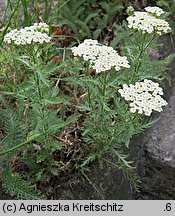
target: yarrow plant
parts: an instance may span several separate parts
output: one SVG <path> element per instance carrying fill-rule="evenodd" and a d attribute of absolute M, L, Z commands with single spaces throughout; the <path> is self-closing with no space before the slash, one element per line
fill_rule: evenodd
<path fill-rule="evenodd" d="M 156 7 L 147 7 L 145 8 L 146 12 L 140 12 L 136 11 L 133 15 L 128 17 L 127 19 L 128 23 L 128 27 L 132 29 L 140 31 L 143 34 L 147 33 L 150 34 L 154 33 L 158 35 L 166 34 L 167 33 L 171 31 L 171 29 L 168 22 L 163 19 L 158 18 L 153 15 L 160 16 L 163 12 L 164 11 L 160 8 Z"/>
<path fill-rule="evenodd" d="M 87 39 L 77 47 L 74 47 L 71 49 L 74 56 L 79 56 L 78 61 L 82 60 L 83 64 L 81 65 L 88 65 L 88 69 L 93 68 L 95 72 L 93 77 L 89 74 L 84 75 L 80 75 L 77 82 L 81 87 L 83 86 L 86 91 L 84 95 L 85 97 L 83 104 L 76 106 L 81 110 L 85 110 L 88 114 L 88 119 L 84 123 L 83 136 L 83 140 L 86 144 L 91 146 L 91 152 L 83 160 L 80 166 L 82 170 L 86 170 L 89 163 L 96 159 L 102 162 L 102 159 L 105 153 L 109 153 L 116 157 L 117 157 L 117 166 L 124 171 L 128 178 L 132 179 L 133 184 L 136 184 L 135 177 L 133 174 L 133 169 L 131 165 L 127 162 L 126 157 L 122 152 L 115 150 L 120 148 L 121 144 L 124 142 L 128 143 L 128 139 L 125 133 L 127 130 L 121 134 L 120 127 L 125 127 L 125 122 L 119 120 L 124 118 L 125 112 L 118 112 L 118 107 L 119 99 L 116 95 L 116 90 L 120 76 L 125 69 L 126 74 L 130 67 L 129 61 L 128 61 L 126 56 L 121 56 L 111 47 L 99 44 L 97 40 Z M 74 84 L 76 84 L 75 81 L 77 79 L 74 79 Z M 126 166 L 122 165 L 125 163 Z M 89 63 L 84 63 L 84 61 Z M 77 61 L 77 58 L 74 59 Z"/>
<path fill-rule="evenodd" d="M 47 63 L 47 56 L 50 45 L 49 44 L 51 37 L 47 36 L 49 32 L 48 25 L 44 23 L 37 23 L 32 26 L 26 27 L 19 30 L 13 30 L 5 35 L 4 42 L 7 43 L 8 48 L 11 52 L 10 62 L 13 62 L 16 66 L 18 63 L 20 71 L 22 67 L 22 73 L 18 76 L 19 82 L 17 86 L 15 82 L 10 89 L 10 95 L 15 98 L 19 106 L 20 112 L 24 113 L 22 117 L 21 123 L 25 118 L 25 127 L 26 133 L 22 140 L 26 139 L 28 140 L 19 145 L 14 148 L 17 149 L 24 145 L 24 146 L 28 143 L 36 142 L 38 144 L 40 151 L 36 154 L 30 154 L 30 156 L 31 163 L 35 164 L 37 168 L 37 174 L 42 175 L 47 170 L 46 173 L 50 173 L 49 178 L 58 172 L 57 165 L 52 156 L 53 152 L 62 148 L 63 144 L 53 137 L 54 133 L 59 133 L 60 129 L 71 123 L 78 118 L 77 116 L 63 120 L 62 114 L 60 113 L 62 109 L 54 110 L 49 107 L 55 104 L 61 104 L 66 106 L 68 102 L 64 96 L 60 96 L 58 86 L 53 85 L 54 82 L 52 78 L 53 74 L 58 67 L 58 65 Z M 36 151 L 32 145 L 29 148 L 31 152 Z M 42 176 L 43 182 L 47 180 L 47 175 Z M 18 68 L 14 67 L 15 73 L 18 73 Z M 13 154 L 13 148 L 7 151 Z M 16 109 L 18 112 L 18 107 Z"/>
<path fill-rule="evenodd" d="M 167 103 L 163 98 L 163 90 L 156 81 L 163 80 L 163 73 L 166 69 L 164 61 L 159 60 L 154 68 L 155 61 L 151 63 L 147 50 L 159 36 L 171 31 L 169 24 L 160 16 L 165 12 L 159 7 L 146 7 L 144 12 L 134 12 L 134 8 L 128 7 L 128 28 L 124 29 L 120 26 L 123 32 L 119 37 L 122 42 L 120 46 L 120 54 L 115 50 L 115 46 L 111 41 L 110 46 L 104 45 L 97 40 L 87 39 L 77 46 L 69 47 L 72 55 L 68 56 L 66 48 L 52 47 L 51 38 L 49 34 L 49 26 L 45 23 L 39 23 L 19 29 L 12 30 L 1 39 L 6 44 L 3 48 L 4 61 L 8 60 L 5 64 L 6 81 L 3 87 L 4 101 L 8 100 L 3 109 L 15 102 L 14 108 L 11 113 L 7 108 L 4 116 L 8 117 L 4 125 L 10 127 L 4 132 L 6 138 L 2 141 L 4 149 L 0 156 L 8 154 L 13 157 L 4 157 L 5 164 L 10 164 L 15 154 L 20 156 L 20 161 L 22 159 L 30 172 L 23 175 L 33 182 L 41 182 L 48 183 L 53 175 L 58 176 L 59 172 L 79 169 L 83 173 L 89 169 L 89 164 L 97 159 L 101 166 L 103 162 L 121 169 L 137 188 L 137 180 L 134 170 L 123 149 L 128 148 L 132 137 L 154 124 L 153 120 L 144 116 L 150 116 L 154 111 L 161 112 Z M 63 62 L 60 56 L 54 56 L 63 51 Z M 118 37 L 113 39 L 118 42 Z M 20 149 L 20 154 L 15 153 Z"/>
<path fill-rule="evenodd" d="M 145 114 L 146 116 L 150 116 L 152 112 L 152 111 L 156 111 L 160 112 L 163 111 L 162 108 L 162 106 L 166 106 L 167 104 L 167 102 L 160 96 L 163 95 L 163 90 L 160 86 L 159 88 L 159 84 L 154 82 L 150 80 L 145 79 L 143 82 L 136 82 L 135 85 L 130 84 L 129 86 L 125 84 L 123 84 L 123 89 L 119 89 L 118 91 L 121 95 L 127 101 L 131 101 L 130 106 L 130 112 L 135 113 L 137 110 L 139 114 Z"/>
<path fill-rule="evenodd" d="M 138 81 L 139 76 L 141 76 L 141 71 L 146 71 L 146 70 L 142 68 L 142 67 L 147 60 L 148 62 L 147 49 L 147 48 L 153 44 L 159 36 L 167 33 L 171 32 L 171 28 L 166 20 L 162 19 L 161 16 L 164 12 L 162 8 L 156 7 L 150 7 L 150 6 L 145 8 L 146 12 L 134 11 L 127 19 L 129 31 L 132 35 L 130 38 L 133 44 L 131 49 L 126 50 L 130 56 L 134 55 L 134 58 L 132 57 L 130 59 L 132 67 L 131 68 L 131 73 L 130 83 Z M 129 44 L 130 42 L 125 41 L 125 47 L 128 47 L 127 43 Z M 143 78 L 140 79 L 143 80 Z"/>
<path fill-rule="evenodd" d="M 90 66 L 98 73 L 111 70 L 113 68 L 117 71 L 118 71 L 122 68 L 129 68 L 130 66 L 126 56 L 122 57 L 111 47 L 99 44 L 97 40 L 87 39 L 77 47 L 75 47 L 71 48 L 72 52 L 74 56 L 78 56 L 83 58 L 83 60 L 88 61 L 90 62 Z"/>
<path fill-rule="evenodd" d="M 163 106 L 167 106 L 167 102 L 162 98 L 163 91 L 159 84 L 152 81 L 158 79 L 160 75 L 160 71 L 153 69 L 147 52 L 147 48 L 152 45 L 156 38 L 163 34 L 170 32 L 171 30 L 169 23 L 159 17 L 165 12 L 161 8 L 155 7 L 149 7 L 145 8 L 145 12 L 135 12 L 131 6 L 128 10 L 129 14 L 134 14 L 127 18 L 128 24 L 127 35 L 131 38 L 123 38 L 125 47 L 121 50 L 125 53 L 121 56 L 111 47 L 100 44 L 97 40 L 87 39 L 77 47 L 72 47 L 71 50 L 74 56 L 81 57 L 77 60 L 82 60 L 84 67 L 88 65 L 88 69 L 92 68 L 96 73 L 92 76 L 89 74 L 79 76 L 78 84 L 85 89 L 84 100 L 84 104 L 76 106 L 82 110 L 87 111 L 89 118 L 84 122 L 83 138 L 84 142 L 91 146 L 93 152 L 85 159 L 81 167 L 85 166 L 96 158 L 102 159 L 105 152 L 117 156 L 119 164 L 117 165 L 126 173 L 132 173 L 132 168 L 126 160 L 126 155 L 121 153 L 120 148 L 123 144 L 128 147 L 132 136 L 149 127 L 153 124 L 151 120 L 146 123 L 145 116 L 150 116 L 154 111 L 161 112 Z M 124 88 L 120 88 L 121 84 Z M 125 100 L 121 100 L 122 96 Z M 116 93 L 119 92 L 120 96 Z M 129 110 L 128 108 L 129 101 Z"/>
<path fill-rule="evenodd" d="M 49 43 L 51 39 L 52 38 L 48 36 L 49 28 L 49 26 L 45 23 L 36 23 L 32 26 L 22 28 L 19 30 L 15 29 L 10 31 L 10 32 L 5 35 L 4 40 L 5 43 L 19 45 L 24 45 L 33 43 L 37 43 L 41 44 L 45 43 Z"/>

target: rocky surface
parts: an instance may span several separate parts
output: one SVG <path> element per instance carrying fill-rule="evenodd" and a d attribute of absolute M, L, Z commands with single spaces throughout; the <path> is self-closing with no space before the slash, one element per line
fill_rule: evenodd
<path fill-rule="evenodd" d="M 50 199 L 55 199 L 59 200 L 59 199 L 63 200 L 66 199 L 95 200 L 99 199 L 114 200 L 122 200 L 127 199 L 131 197 L 132 189 L 130 184 L 128 180 L 124 178 L 122 173 L 118 170 L 116 168 L 109 166 L 105 166 L 101 171 L 99 168 L 95 163 L 92 167 L 90 172 L 85 174 L 87 174 L 90 181 L 90 182 L 85 178 L 78 178 L 75 176 L 68 181 L 66 182 L 64 181 L 59 183 L 59 179 L 58 178 L 57 187 L 55 182 L 54 187 L 54 192 L 51 191 L 51 194 Z"/>
<path fill-rule="evenodd" d="M 147 130 L 144 136 L 139 136 L 135 142 L 136 146 L 140 144 L 140 155 L 137 161 L 138 174 L 139 174 L 141 182 L 141 192 L 133 196 L 133 199 L 175 199 L 175 73 L 175 60 L 169 68 L 169 72 L 172 78 L 171 85 L 173 87 L 165 89 L 167 93 L 168 106 L 164 110 L 159 116 L 159 121 L 151 128 Z M 163 40 L 164 45 L 161 51 L 162 55 L 166 55 L 171 52 L 174 52 L 170 38 L 166 37 Z"/>

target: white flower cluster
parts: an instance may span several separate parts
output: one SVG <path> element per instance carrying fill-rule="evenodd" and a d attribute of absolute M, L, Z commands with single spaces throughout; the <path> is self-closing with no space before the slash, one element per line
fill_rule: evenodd
<path fill-rule="evenodd" d="M 150 13 L 158 17 L 163 14 L 165 13 L 162 8 L 154 6 L 154 7 L 149 6 L 145 8 L 144 8 L 146 12 Z"/>
<path fill-rule="evenodd" d="M 72 52 L 74 56 L 78 56 L 82 57 L 85 61 L 90 61 L 91 64 L 93 69 L 98 73 L 110 70 L 113 66 L 117 72 L 118 71 L 123 67 L 128 68 L 130 67 L 130 66 L 126 56 L 122 57 L 111 47 L 106 46 L 104 45 L 100 45 L 97 40 L 87 39 L 77 47 L 75 47 L 71 48 Z"/>
<path fill-rule="evenodd" d="M 13 43 L 16 45 L 22 45 L 31 44 L 32 42 L 37 43 L 43 44 L 44 43 L 49 43 L 51 39 L 48 35 L 49 28 L 47 24 L 43 23 L 36 23 L 32 26 L 22 28 L 19 30 L 16 29 L 12 30 L 4 36 L 4 42 L 9 44 Z"/>
<path fill-rule="evenodd" d="M 157 16 L 162 13 L 161 9 L 159 7 L 159 11 L 155 9 L 153 8 L 155 7 L 148 7 L 144 9 L 148 11 L 146 12 L 134 12 L 134 14 L 133 15 L 128 17 L 127 19 L 128 23 L 128 27 L 133 29 L 141 31 L 143 34 L 148 33 L 150 34 L 155 32 L 156 34 L 161 35 L 165 33 L 167 33 L 171 31 L 171 29 L 168 22 L 162 19 L 156 17 L 153 15 L 155 14 L 157 14 Z M 153 14 L 152 15 L 153 11 L 155 13 Z"/>
<path fill-rule="evenodd" d="M 159 87 L 159 84 L 154 82 L 150 80 L 145 79 L 143 82 L 136 82 L 136 84 L 134 85 L 130 84 L 129 86 L 125 84 L 123 85 L 123 89 L 119 89 L 118 91 L 121 95 L 127 101 L 131 101 L 130 106 L 130 112 L 135 113 L 138 109 L 138 113 L 141 114 L 145 114 L 146 116 L 150 116 L 153 110 L 156 111 L 161 112 L 162 110 L 161 106 L 166 106 L 167 104 L 167 102 L 160 96 L 163 95 L 163 91 L 161 87 Z"/>

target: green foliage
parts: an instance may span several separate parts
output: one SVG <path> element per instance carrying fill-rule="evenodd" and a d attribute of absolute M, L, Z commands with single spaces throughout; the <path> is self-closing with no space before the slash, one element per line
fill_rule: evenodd
<path fill-rule="evenodd" d="M 9 0 L 4 13 L 2 21 L 0 21 L 0 23 L 3 28 L 2 32 L 1 30 L 1 34 L 0 47 L 1 47 L 3 40 L 5 34 L 7 33 L 8 29 L 12 23 L 13 18 L 15 20 L 14 18 L 17 13 L 19 7 L 20 1 L 20 0 L 17 1 L 14 7 L 12 6 L 12 2 Z M 7 10 L 9 6 L 10 4 L 10 12 L 11 12 L 8 18 L 6 16 L 8 10 Z M 6 24 L 5 26 L 3 25 Z M 7 19 L 7 23 L 6 21 Z"/>
<path fill-rule="evenodd" d="M 71 130 L 73 122 L 78 124 L 78 139 L 81 143 L 82 156 L 77 159 L 76 152 L 70 162 L 75 161 L 75 167 L 80 170 L 86 176 L 85 171 L 89 171 L 92 163 L 97 159 L 101 167 L 105 163 L 120 169 L 123 173 L 133 184 L 136 189 L 138 182 L 132 162 L 128 158 L 127 151 L 134 135 L 143 132 L 157 121 L 153 118 L 146 118 L 142 115 L 129 112 L 129 103 L 119 96 L 118 90 L 124 84 L 130 84 L 147 79 L 162 81 L 169 78 L 165 71 L 174 58 L 174 53 L 162 59 L 150 61 L 149 49 L 157 49 L 159 43 L 156 43 L 157 35 L 142 34 L 128 30 L 125 20 L 121 26 L 117 24 L 120 18 L 115 19 L 116 15 L 120 15 L 126 2 L 122 0 L 105 1 L 89 0 L 74 0 L 53 1 L 33 1 L 23 0 L 13 1 L 9 0 L 3 17 L 1 37 L 0 78 L 2 82 L 1 91 L 2 96 L 0 100 L 2 107 L 0 116 L 2 132 L 0 159 L 2 166 L 2 184 L 11 195 L 15 195 L 20 199 L 43 199 L 42 195 L 37 193 L 31 185 L 37 182 L 47 184 L 53 176 L 57 176 L 61 170 L 58 165 L 63 162 L 62 154 L 66 154 L 65 160 L 69 160 L 69 151 L 66 140 L 60 138 L 60 134 L 67 138 L 66 130 Z M 100 39 L 108 28 L 115 28 L 114 33 L 115 37 L 109 42 L 110 46 L 118 49 L 121 55 L 127 56 L 131 67 L 117 72 L 113 70 L 100 73 L 89 74 L 90 65 L 75 56 L 73 60 L 68 48 L 57 47 L 59 43 L 52 41 L 50 45 L 42 44 L 33 44 L 16 47 L 3 44 L 3 37 L 10 28 L 25 26 L 42 20 L 51 25 L 56 23 L 59 27 L 68 26 L 76 36 L 72 35 L 79 42 L 78 38 L 82 39 L 87 38 Z M 18 165 L 25 168 L 20 174 L 11 171 L 14 159 L 17 158 Z M 156 4 L 165 6 L 171 14 L 174 1 L 169 5 L 160 0 Z M 54 56 L 63 57 L 60 61 L 53 62 Z M 23 16 L 17 16 L 21 12 Z"/>
<path fill-rule="evenodd" d="M 54 84 L 53 73 L 59 69 L 60 69 L 61 62 L 59 66 L 57 64 L 47 63 L 46 57 L 50 46 L 47 46 L 43 45 L 15 47 L 16 46 L 10 47 L 10 53 L 5 49 L 3 50 L 4 54 L 2 61 L 3 66 L 5 66 L 2 72 L 3 81 L 2 90 L 2 101 L 4 108 L 1 112 L 3 113 L 2 122 L 2 126 L 4 134 L 2 141 L 2 151 L 0 155 L 4 169 L 8 168 L 12 160 L 17 156 L 19 163 L 22 163 L 29 169 L 33 176 L 29 175 L 31 177 L 28 181 L 39 181 L 46 182 L 51 176 L 58 175 L 59 170 L 57 164 L 53 156 L 54 152 L 59 151 L 63 148 L 64 144 L 53 137 L 54 135 L 60 132 L 60 130 L 78 119 L 80 115 L 76 114 L 69 117 L 65 116 L 66 107 L 69 103 L 66 96 L 60 93 L 58 86 Z M 26 199 L 29 191 L 25 182 L 23 183 L 24 189 L 23 194 L 19 194 L 18 190 L 12 190 L 18 180 L 22 183 L 19 176 L 15 176 L 11 181 L 14 179 L 14 186 L 7 185 L 14 196 L 15 192 L 17 196 L 25 196 L 25 189 L 26 191 Z M 62 104 L 58 109 L 52 109 L 52 106 Z M 11 175 L 5 176 L 3 180 L 6 186 L 6 178 Z M 10 67 L 10 72 L 7 68 Z M 37 151 L 37 146 L 39 150 Z"/>
<path fill-rule="evenodd" d="M 1 141 L 1 149 L 4 151 L 8 149 L 16 147 L 19 143 L 23 141 L 26 133 L 27 128 L 26 128 L 24 123 L 21 119 L 21 115 L 17 112 L 9 109 L 7 110 L 1 110 L 1 124 L 2 122 L 1 128 L 3 128 L 3 133 L 4 133 L 3 137 Z M 1 156 L 0 154 L 0 161 L 3 167 L 6 167 L 11 161 L 15 153 L 15 151 L 11 151 L 13 152 L 9 152 L 8 156 Z"/>
<path fill-rule="evenodd" d="M 129 104 L 121 98 L 117 92 L 121 85 L 126 84 L 133 84 L 138 81 L 142 81 L 146 79 L 161 81 L 167 78 L 166 71 L 167 67 L 173 60 L 175 56 L 173 53 L 161 60 L 156 60 L 150 61 L 149 53 L 147 52 L 148 48 L 155 49 L 157 48 L 157 43 L 155 42 L 158 36 L 154 34 L 143 34 L 126 29 L 124 29 L 116 25 L 117 31 L 119 35 L 111 41 L 111 46 L 114 47 L 120 43 L 121 49 L 121 53 L 126 56 L 129 60 L 131 67 L 120 72 L 112 70 L 93 75 L 88 74 L 88 70 L 87 66 L 88 64 L 82 61 L 82 70 L 87 71 L 85 75 L 76 75 L 76 65 L 80 65 L 75 57 L 75 63 L 73 63 L 72 76 L 66 79 L 70 83 L 77 85 L 84 89 L 84 99 L 82 104 L 78 104 L 77 108 L 82 112 L 86 112 L 88 116 L 84 123 L 83 133 L 82 134 L 84 143 L 89 147 L 89 153 L 87 150 L 87 155 L 82 161 L 80 165 L 81 169 L 88 170 L 88 166 L 92 161 L 97 159 L 100 161 L 104 159 L 107 154 L 117 158 L 116 166 L 123 171 L 132 182 L 135 187 L 137 187 L 137 180 L 133 172 L 133 168 L 127 159 L 127 155 L 125 154 L 123 149 L 128 148 L 134 135 L 142 132 L 153 125 L 157 121 L 153 119 L 147 119 L 142 115 L 135 113 L 134 114 L 129 111 Z M 123 26 L 126 26 L 125 21 Z"/>
<path fill-rule="evenodd" d="M 158 0 L 156 3 L 158 6 L 164 8 L 164 10 L 168 12 L 172 15 L 174 12 L 175 5 L 175 1 L 173 0 L 165 0 L 167 1 L 163 0 Z"/>
<path fill-rule="evenodd" d="M 146 79 L 150 79 L 152 80 L 159 81 L 167 79 L 169 81 L 170 78 L 166 72 L 166 70 L 169 64 L 173 61 L 175 56 L 174 53 L 170 54 L 163 59 L 155 59 L 151 60 L 149 54 L 148 49 L 149 47 L 150 52 L 158 50 L 159 45 L 157 41 L 158 36 L 151 34 L 152 35 L 147 34 L 143 36 L 141 33 L 137 32 L 132 32 L 128 33 L 128 29 L 120 31 L 124 34 L 125 37 L 124 44 L 122 47 L 122 53 L 128 57 L 130 64 L 131 62 L 131 67 L 129 71 L 128 72 L 126 71 L 127 75 L 128 73 L 128 78 L 126 79 L 126 83 L 129 83 L 138 81 Z M 123 74 L 123 77 L 127 78 L 126 74 Z"/>
<path fill-rule="evenodd" d="M 2 145 L 5 147 L 10 147 L 14 146 L 20 142 L 23 141 L 25 135 L 26 129 L 24 124 L 21 120 L 20 115 L 16 112 L 12 110 L 1 110 L 1 114 L 3 119 L 2 118 L 3 123 L 4 137 L 5 137 L 2 141 Z"/>
<path fill-rule="evenodd" d="M 1 23 L 4 28 L 4 34 L 6 33 L 10 25 L 13 26 L 18 27 L 20 22 L 23 26 L 28 26 L 35 22 L 38 22 L 42 20 L 50 25 L 55 24 L 59 26 L 68 26 L 78 38 L 92 38 L 96 39 L 100 36 L 107 25 L 111 24 L 114 20 L 115 16 L 119 15 L 124 8 L 126 2 L 122 0 L 102 1 L 92 0 L 78 0 L 76 1 L 72 0 L 68 0 L 54 1 L 52 2 L 47 0 L 43 1 L 38 0 L 34 1 L 23 0 L 13 1 L 9 0 L 6 7 L 6 11 L 3 17 L 2 23 Z M 8 23 L 5 27 L 4 25 L 8 19 Z M 20 12 L 21 16 L 17 16 Z"/>
<path fill-rule="evenodd" d="M 22 2 L 23 7 L 24 21 L 25 26 L 28 26 L 32 24 L 30 21 L 31 21 L 29 17 L 28 10 L 27 5 L 28 7 L 28 3 L 27 0 L 21 0 Z"/>
<path fill-rule="evenodd" d="M 123 174 L 125 178 L 129 179 L 132 183 L 134 187 L 138 192 L 139 190 L 139 183 L 140 183 L 137 176 L 135 172 L 135 166 L 134 168 L 131 161 L 128 161 L 127 156 L 125 153 L 118 151 L 114 150 L 114 155 L 116 156 L 113 159 L 112 163 L 111 160 L 103 159 L 104 161 L 105 162 L 110 165 L 122 171 Z M 117 160 L 118 161 L 114 162 L 116 158 L 115 158 L 117 156 Z"/>
<path fill-rule="evenodd" d="M 73 2 L 73 0 L 71 0 L 64 4 L 60 11 L 60 20 L 58 20 L 58 25 L 68 25 L 78 37 L 84 38 L 88 37 L 89 38 L 97 39 L 102 32 L 106 27 L 113 19 L 116 14 L 120 12 L 123 8 L 124 1 L 120 0 L 106 1 L 100 1 L 92 0 L 94 1 L 84 0 L 78 0 Z"/>
<path fill-rule="evenodd" d="M 12 172 L 8 169 L 3 169 L 2 174 L 2 185 L 8 193 L 12 196 L 16 196 L 18 200 L 19 199 L 34 200 L 38 200 L 45 199 L 45 197 L 40 193 L 35 190 L 35 188 L 30 186 L 28 182 L 23 179 L 22 179 L 20 175 L 15 173 L 10 173 Z"/>
<path fill-rule="evenodd" d="M 116 33 L 117 31 L 116 35 L 110 43 L 110 46 L 114 48 L 115 47 L 120 43 L 123 43 L 124 39 L 129 37 L 131 34 L 131 32 L 127 31 L 125 31 L 127 30 L 119 25 L 114 24 L 116 25 L 114 25 L 115 31 Z"/>

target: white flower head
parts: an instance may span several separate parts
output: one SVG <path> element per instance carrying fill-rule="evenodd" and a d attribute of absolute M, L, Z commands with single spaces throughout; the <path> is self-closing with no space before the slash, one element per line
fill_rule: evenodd
<path fill-rule="evenodd" d="M 152 14 L 153 15 L 157 17 L 158 17 L 163 14 L 165 13 L 162 8 L 155 6 L 153 7 L 149 6 L 143 9 L 145 10 L 145 11 Z"/>
<path fill-rule="evenodd" d="M 16 45 L 24 45 L 33 43 L 37 43 L 41 44 L 45 43 L 49 43 L 51 39 L 48 35 L 49 28 L 47 24 L 43 23 L 36 23 L 32 26 L 22 28 L 19 30 L 16 29 L 12 30 L 4 36 L 4 42 L 9 44 L 13 43 Z"/>
<path fill-rule="evenodd" d="M 167 103 L 161 96 L 163 93 L 163 91 L 161 87 L 159 87 L 159 84 L 154 82 L 150 80 L 145 79 L 143 82 L 138 82 L 134 85 L 129 85 L 129 86 L 125 84 L 124 83 L 123 88 L 119 89 L 118 91 L 123 98 L 127 101 L 130 101 L 130 112 L 135 113 L 137 110 L 139 114 L 145 114 L 146 116 L 150 116 L 153 110 L 154 111 L 161 112 L 162 110 L 162 106 L 166 106 L 168 104 Z"/>
<path fill-rule="evenodd" d="M 97 40 L 87 39 L 77 47 L 72 47 L 71 50 L 74 56 L 78 56 L 83 58 L 83 60 L 88 61 L 90 61 L 91 64 L 93 69 L 98 73 L 105 71 L 107 71 L 113 68 L 115 68 L 116 71 L 118 71 L 122 68 L 129 68 L 130 66 L 126 56 L 123 57 L 121 56 L 111 47 L 99 44 Z"/>
<path fill-rule="evenodd" d="M 128 17 L 127 19 L 128 23 L 128 27 L 135 30 L 142 32 L 143 34 L 148 33 L 148 34 L 155 33 L 158 35 L 161 35 L 167 33 L 171 31 L 171 29 L 168 22 L 162 19 L 158 18 L 157 19 L 158 15 L 163 13 L 163 11 L 156 9 L 155 8 L 151 10 L 152 7 L 148 7 L 144 9 L 148 11 L 147 12 L 143 12 L 135 11 L 133 15 Z M 154 16 L 154 14 L 156 15 L 157 17 Z M 152 12 L 154 11 L 154 13 Z"/>

